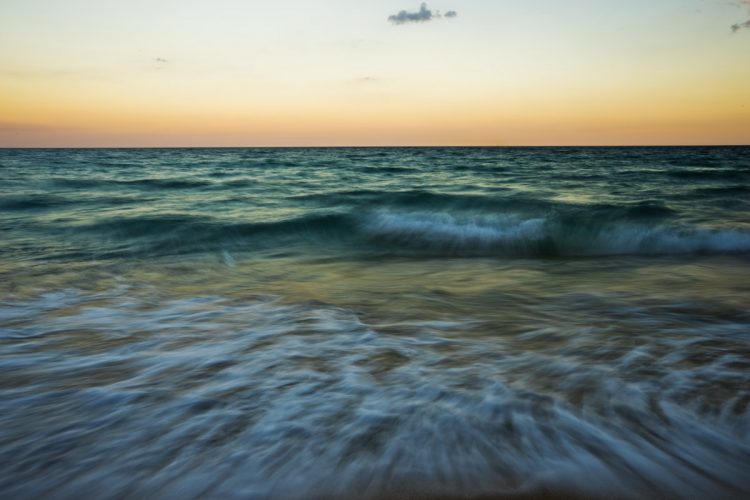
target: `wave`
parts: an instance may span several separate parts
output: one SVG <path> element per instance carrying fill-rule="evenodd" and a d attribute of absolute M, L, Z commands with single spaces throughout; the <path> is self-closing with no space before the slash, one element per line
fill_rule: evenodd
<path fill-rule="evenodd" d="M 293 250 L 309 253 L 425 257 L 457 256 L 465 257 L 549 258 L 613 256 L 617 255 L 738 254 L 750 252 L 750 232 L 736 228 L 708 228 L 681 224 L 652 215 L 659 207 L 648 207 L 639 209 L 614 212 L 603 208 L 594 211 L 572 210 L 565 213 L 530 214 L 522 212 L 440 211 L 389 209 L 337 212 L 321 212 L 275 221 L 251 222 L 176 214 L 109 219 L 82 226 L 68 227 L 66 236 L 95 238 L 98 244 L 105 242 L 118 252 L 154 255 L 230 250 L 243 252 Z"/>
<path fill-rule="evenodd" d="M 72 204 L 75 202 L 60 196 L 39 194 L 4 196 L 0 197 L 0 210 L 6 211 L 46 209 L 58 206 Z"/>
<path fill-rule="evenodd" d="M 727 185 L 725 186 L 719 186 L 695 189 L 691 194 L 693 195 L 717 197 L 732 196 L 743 196 L 750 192 L 750 186 L 744 185 Z"/>
<path fill-rule="evenodd" d="M 53 180 L 54 184 L 64 187 L 75 188 L 116 188 L 132 186 L 153 189 L 185 189 L 198 188 L 212 186 L 213 182 L 195 179 L 190 180 L 186 179 L 168 178 L 149 178 L 127 179 L 100 179 L 58 178 Z"/>
<path fill-rule="evenodd" d="M 93 293 L 77 289 L 47 293 L 36 299 L 0 302 L 0 369 L 4 375 L 1 395 L 0 497 L 9 498 L 43 497 L 53 490 L 59 498 L 89 497 L 100 491 L 127 492 L 166 498 L 612 498 L 747 498 L 750 493 L 747 397 L 743 393 L 750 379 L 742 353 L 748 349 L 746 316 L 718 321 L 716 311 L 696 328 L 674 328 L 700 319 L 687 310 L 664 312 L 664 303 L 632 302 L 615 294 L 559 294 L 528 308 L 540 317 L 538 326 L 508 304 L 502 324 L 523 319 L 523 333 L 506 332 L 499 343 L 491 311 L 473 308 L 473 320 L 422 309 L 406 320 L 401 309 L 419 301 L 401 303 L 398 311 L 379 320 L 346 307 L 242 293 L 242 297 L 173 295 L 158 287 L 143 294 L 137 282 L 124 281 L 116 288 Z M 624 307 L 632 318 L 631 330 L 621 318 L 612 325 L 589 326 L 600 316 L 619 317 Z M 563 319 L 549 324 L 548 314 L 556 309 Z"/>
<path fill-rule="evenodd" d="M 669 177 L 684 180 L 707 180 L 714 181 L 718 179 L 725 180 L 742 180 L 747 179 L 750 175 L 750 171 L 746 171 L 733 168 L 700 168 L 698 169 L 679 169 L 666 172 Z"/>
<path fill-rule="evenodd" d="M 0 196 L 0 211 L 24 211 L 64 209 L 73 206 L 89 206 L 108 207 L 140 203 L 145 202 L 144 198 L 138 198 L 126 196 L 107 196 L 97 195 L 84 198 L 78 197 L 69 197 L 50 194 L 29 194 L 23 195 Z"/>
<path fill-rule="evenodd" d="M 524 219 L 517 216 L 492 217 L 482 216 L 459 216 L 443 213 L 403 213 L 381 212 L 373 215 L 362 224 L 365 230 L 378 239 L 405 247 L 420 247 L 428 252 L 465 254 L 502 255 L 525 257 L 636 255 L 743 253 L 750 252 L 750 233 L 735 229 L 704 229 L 692 227 L 653 225 L 631 222 L 604 222 L 580 221 L 553 217 L 531 218 Z"/>
<path fill-rule="evenodd" d="M 492 195 L 475 193 L 488 190 L 484 187 L 474 186 L 477 192 L 439 193 L 420 189 L 387 192 L 367 189 L 346 190 L 289 196 L 285 199 L 291 202 L 327 207 L 355 207 L 358 213 L 364 211 L 397 209 L 431 211 L 438 211 L 450 213 L 459 212 L 486 213 L 491 214 L 514 213 L 530 215 L 553 212 L 578 216 L 606 218 L 626 218 L 630 217 L 661 218 L 677 215 L 676 211 L 660 200 L 649 199 L 636 202 L 616 204 L 610 203 L 586 204 L 578 204 L 560 200 L 540 198 L 530 193 L 515 193 L 508 187 L 495 187 Z"/>

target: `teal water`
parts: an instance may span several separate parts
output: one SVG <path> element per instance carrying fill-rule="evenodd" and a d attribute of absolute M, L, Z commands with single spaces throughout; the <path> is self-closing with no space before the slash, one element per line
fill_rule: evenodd
<path fill-rule="evenodd" d="M 294 498 L 513 495 L 736 498 L 750 495 L 750 147 L 709 148 L 421 148 L 0 150 L 0 495 L 7 497 Z"/>

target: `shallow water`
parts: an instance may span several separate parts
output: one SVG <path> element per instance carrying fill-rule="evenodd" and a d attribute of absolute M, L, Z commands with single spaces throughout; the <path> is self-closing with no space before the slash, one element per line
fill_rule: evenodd
<path fill-rule="evenodd" d="M 638 148 L 416 149 L 166 150 L 0 150 L 0 493 L 4 497 L 310 498 L 329 497 L 568 495 L 574 496 L 735 498 L 750 495 L 750 228 L 750 148 Z"/>

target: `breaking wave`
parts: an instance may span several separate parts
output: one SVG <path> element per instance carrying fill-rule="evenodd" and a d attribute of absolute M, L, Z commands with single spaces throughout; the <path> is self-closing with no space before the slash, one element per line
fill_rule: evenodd
<path fill-rule="evenodd" d="M 534 258 L 629 255 L 734 254 L 750 252 L 750 232 L 737 228 L 715 229 L 671 223 L 660 217 L 643 218 L 640 214 L 615 217 L 583 216 L 579 213 L 538 215 L 394 210 L 387 209 L 352 213 L 319 213 L 266 222 L 233 221 L 180 214 L 105 219 L 94 223 L 58 229 L 68 239 L 94 238 L 98 246 L 104 240 L 109 246 L 96 250 L 101 254 L 154 256 L 228 250 L 243 252 L 286 250 L 297 248 L 307 253 L 313 245 L 315 254 L 328 255 L 343 251 L 364 255 L 458 256 L 469 257 Z"/>
<path fill-rule="evenodd" d="M 457 216 L 444 213 L 409 214 L 390 212 L 381 212 L 374 215 L 363 224 L 366 231 L 389 242 L 428 249 L 492 255 L 508 255 L 522 257 L 555 256 L 594 256 L 640 254 L 652 255 L 694 253 L 712 254 L 721 253 L 742 253 L 750 251 L 750 233 L 734 229 L 718 230 L 662 225 L 650 225 L 629 221 L 603 222 L 566 220 L 554 217 L 526 218 L 517 217 Z"/>

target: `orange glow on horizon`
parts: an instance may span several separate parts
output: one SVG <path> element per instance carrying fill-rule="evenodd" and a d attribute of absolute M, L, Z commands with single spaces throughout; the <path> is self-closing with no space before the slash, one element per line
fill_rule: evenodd
<path fill-rule="evenodd" d="M 375 1 L 345 12 L 355 31 L 300 3 L 306 17 L 319 15 L 324 27 L 314 28 L 304 17 L 289 19 L 284 9 L 270 5 L 259 7 L 281 25 L 256 22 L 250 30 L 240 15 L 188 0 L 176 12 L 161 4 L 151 19 L 134 5 L 118 6 L 122 19 L 106 17 L 112 8 L 84 0 L 70 12 L 46 0 L 6 8 L 7 21 L 0 21 L 0 147 L 87 146 L 530 145 L 750 144 L 750 67 L 744 63 L 750 37 L 717 36 L 710 16 L 688 18 L 675 1 L 657 11 L 637 12 L 624 35 L 599 29 L 597 22 L 608 18 L 610 7 L 602 7 L 588 20 L 580 18 L 575 31 L 550 18 L 539 33 L 528 33 L 523 8 L 513 7 L 518 24 L 495 25 L 508 8 L 487 2 L 483 8 L 496 18 L 466 11 L 455 22 L 395 28 L 377 17 L 382 9 Z M 658 16 L 679 14 L 695 24 L 694 32 L 666 33 L 661 24 L 646 25 L 636 14 Z M 21 26 L 43 14 L 35 38 Z M 210 13 L 222 21 L 207 27 L 200 20 Z M 178 13 L 184 25 L 165 23 Z M 251 9 L 232 2 L 231 8 Z"/>

